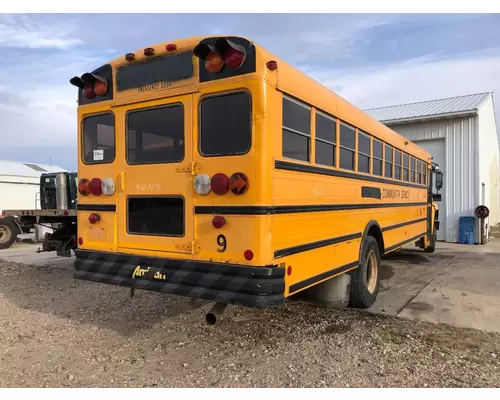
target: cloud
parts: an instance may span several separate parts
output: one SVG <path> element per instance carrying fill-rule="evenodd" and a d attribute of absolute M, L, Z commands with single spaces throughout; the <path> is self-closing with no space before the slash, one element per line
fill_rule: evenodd
<path fill-rule="evenodd" d="M 160 42 L 198 35 L 228 33 L 248 37 L 311 76 L 360 108 L 377 107 L 487 91 L 499 92 L 500 53 L 496 39 L 500 33 L 499 17 L 494 15 L 434 15 L 290 14 L 214 14 L 207 20 L 206 15 L 188 14 L 137 15 L 123 14 L 35 15 L 2 14 L 0 18 L 0 48 L 4 55 L 0 62 L 0 159 L 47 162 L 50 155 L 54 164 L 71 169 L 76 168 L 76 89 L 67 83 L 71 77 L 93 69 L 120 54 Z M 495 101 L 499 113 L 500 101 Z"/>
<path fill-rule="evenodd" d="M 446 60 L 435 60 L 430 56 L 415 59 L 374 68 L 367 67 L 355 69 L 309 70 L 311 76 L 332 90 L 336 89 L 337 93 L 355 105 L 363 109 L 421 101 L 480 92 L 495 92 L 500 93 L 500 81 L 497 74 L 500 69 L 500 56 L 469 57 Z M 497 106 L 496 112 L 500 113 L 500 102 L 496 102 Z"/>
<path fill-rule="evenodd" d="M 20 48 L 30 48 L 34 49 L 45 48 L 66 49 L 73 46 L 84 43 L 79 39 L 71 36 L 73 29 L 69 24 L 61 22 L 54 24 L 43 23 L 39 24 L 32 18 L 28 15 L 19 14 L 2 14 L 0 17 L 0 46 Z"/>

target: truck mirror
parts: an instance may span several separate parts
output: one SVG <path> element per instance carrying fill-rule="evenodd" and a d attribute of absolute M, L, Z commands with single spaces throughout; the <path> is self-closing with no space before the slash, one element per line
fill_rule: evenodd
<path fill-rule="evenodd" d="M 436 184 L 436 189 L 438 190 L 442 189 L 443 185 L 443 173 L 441 171 L 437 171 L 436 174 L 436 181 L 435 186 Z"/>

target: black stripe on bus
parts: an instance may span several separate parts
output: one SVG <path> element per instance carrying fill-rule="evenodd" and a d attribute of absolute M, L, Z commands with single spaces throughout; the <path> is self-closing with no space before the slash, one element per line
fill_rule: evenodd
<path fill-rule="evenodd" d="M 385 254 L 387 254 L 387 253 L 403 246 L 410 243 L 415 241 L 420 238 L 426 235 L 426 233 L 425 232 L 411 238 L 385 249 Z"/>
<path fill-rule="evenodd" d="M 115 212 L 116 210 L 116 205 L 112 204 L 77 204 L 77 210 L 80 211 L 108 211 Z"/>
<path fill-rule="evenodd" d="M 372 176 L 362 175 L 352 172 L 337 170 L 333 170 L 322 167 L 298 164 L 279 160 L 275 160 L 275 168 L 278 169 L 299 172 L 311 173 L 315 174 L 339 177 L 374 182 L 423 189 L 427 189 L 426 185 L 413 184 L 408 182 L 392 180 L 384 178 Z"/>
<path fill-rule="evenodd" d="M 320 248 L 354 239 L 361 238 L 363 234 L 359 233 L 352 234 L 328 239 L 308 243 L 274 251 L 274 258 L 278 258 L 291 255 L 296 254 L 307 251 Z"/>
<path fill-rule="evenodd" d="M 295 283 L 289 287 L 289 295 L 314 284 L 321 281 L 331 277 L 342 273 L 352 269 L 358 266 L 359 260 L 354 262 L 350 263 L 340 267 L 337 267 L 331 270 L 322 273 L 312 277 L 299 282 Z"/>
<path fill-rule="evenodd" d="M 419 219 L 410 221 L 397 224 L 382 228 L 382 230 L 383 232 L 395 229 L 409 225 L 415 224 L 415 223 L 427 221 L 427 218 L 421 218 Z"/>
<path fill-rule="evenodd" d="M 238 215 L 258 215 L 281 214 L 309 212 L 339 211 L 344 210 L 370 209 L 377 208 L 407 207 L 416 206 L 427 206 L 426 202 L 408 202 L 404 203 L 377 203 L 355 204 L 333 204 L 311 205 L 268 206 L 195 206 L 195 214 L 215 214 Z"/>

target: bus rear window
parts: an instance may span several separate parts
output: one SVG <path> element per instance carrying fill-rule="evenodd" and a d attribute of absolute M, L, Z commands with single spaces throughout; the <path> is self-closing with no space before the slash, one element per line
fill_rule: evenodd
<path fill-rule="evenodd" d="M 115 158 L 115 122 L 114 115 L 110 113 L 85 117 L 82 124 L 82 155 L 83 161 L 87 164 L 96 164 L 113 162 Z"/>
<path fill-rule="evenodd" d="M 128 129 L 127 140 L 127 160 L 129 164 L 150 164 L 180 162 L 184 159 L 184 111 L 182 105 L 178 104 L 165 107 L 154 108 L 134 111 L 129 114 L 127 120 Z"/>
<path fill-rule="evenodd" d="M 208 97 L 202 100 L 200 108 L 200 151 L 203 156 L 216 156 L 239 155 L 245 154 L 251 149 L 251 97 L 249 93 L 245 92 L 238 92 Z"/>
<path fill-rule="evenodd" d="M 141 88 L 149 85 L 153 85 L 153 89 L 158 89 L 167 88 L 168 82 L 175 82 L 193 77 L 193 63 L 192 59 L 193 53 L 190 51 L 178 54 L 159 57 L 137 63 L 135 63 L 118 68 L 116 72 L 116 85 L 118 91 L 122 91 L 137 88 Z M 143 90 L 149 90 L 147 87 Z"/>

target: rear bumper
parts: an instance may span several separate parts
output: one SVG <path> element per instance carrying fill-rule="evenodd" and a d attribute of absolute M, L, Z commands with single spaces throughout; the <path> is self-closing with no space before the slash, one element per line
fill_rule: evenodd
<path fill-rule="evenodd" d="M 190 261 L 162 258 L 144 257 L 132 255 L 109 253 L 75 249 L 74 278 L 79 279 L 177 295 L 251 307 L 266 307 L 284 305 L 285 273 L 284 269 L 275 266 L 251 267 L 229 264 Z"/>

